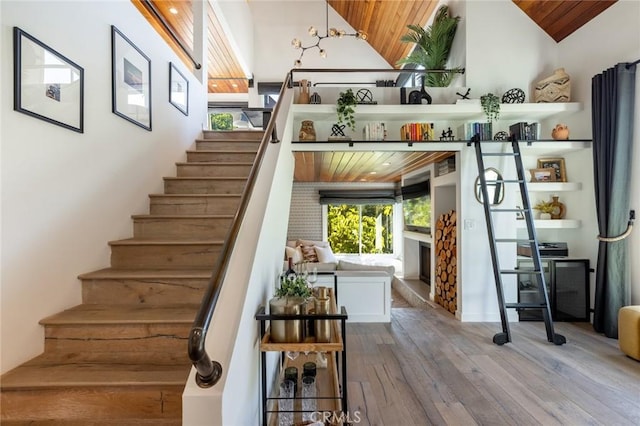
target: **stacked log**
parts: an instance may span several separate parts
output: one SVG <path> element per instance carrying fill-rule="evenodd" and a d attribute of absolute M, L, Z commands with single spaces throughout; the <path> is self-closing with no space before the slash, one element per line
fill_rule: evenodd
<path fill-rule="evenodd" d="M 436 231 L 434 237 L 435 253 L 435 301 L 450 312 L 455 313 L 457 306 L 457 260 L 456 256 L 457 250 L 456 237 L 457 233 L 456 218 L 456 212 L 452 210 L 447 213 L 440 215 L 436 223 Z"/>

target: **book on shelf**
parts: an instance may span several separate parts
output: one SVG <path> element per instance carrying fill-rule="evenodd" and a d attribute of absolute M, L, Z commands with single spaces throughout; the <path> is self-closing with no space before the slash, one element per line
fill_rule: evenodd
<path fill-rule="evenodd" d="M 492 140 L 493 136 L 492 129 L 492 123 L 484 122 L 468 122 L 461 126 L 460 132 L 464 135 L 463 139 L 468 140 L 472 139 L 475 135 L 479 136 L 480 140 Z"/>
<path fill-rule="evenodd" d="M 363 140 L 372 141 L 383 141 L 387 139 L 387 133 L 386 128 L 384 122 L 371 122 L 366 124 L 363 128 Z"/>
<path fill-rule="evenodd" d="M 538 123 L 519 122 L 509 126 L 510 134 L 518 140 L 538 140 Z"/>
<path fill-rule="evenodd" d="M 421 123 L 416 122 L 412 123 L 406 123 L 401 126 L 400 133 L 400 139 L 403 141 L 431 141 L 435 140 L 434 123 Z"/>

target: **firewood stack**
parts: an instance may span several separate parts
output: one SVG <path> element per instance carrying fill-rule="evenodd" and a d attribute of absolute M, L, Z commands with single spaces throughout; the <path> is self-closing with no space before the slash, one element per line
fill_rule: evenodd
<path fill-rule="evenodd" d="M 434 240 L 436 264 L 435 267 L 435 301 L 449 311 L 454 314 L 457 308 L 457 274 L 456 241 L 457 230 L 456 221 L 456 212 L 452 209 L 450 212 L 440 215 L 436 223 L 436 231 Z"/>

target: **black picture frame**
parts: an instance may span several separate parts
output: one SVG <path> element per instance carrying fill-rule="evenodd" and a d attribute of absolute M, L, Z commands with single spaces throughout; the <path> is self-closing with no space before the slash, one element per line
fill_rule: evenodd
<path fill-rule="evenodd" d="M 169 102 L 187 117 L 189 114 L 189 81 L 181 71 L 171 62 L 169 64 Z"/>
<path fill-rule="evenodd" d="M 14 71 L 14 110 L 79 133 L 84 133 L 84 69 L 63 55 L 24 31 L 18 27 L 13 27 Z"/>
<path fill-rule="evenodd" d="M 149 131 L 152 131 L 152 107 L 151 60 L 128 38 L 112 24 L 111 28 L 112 52 L 112 112 L 128 121 Z"/>

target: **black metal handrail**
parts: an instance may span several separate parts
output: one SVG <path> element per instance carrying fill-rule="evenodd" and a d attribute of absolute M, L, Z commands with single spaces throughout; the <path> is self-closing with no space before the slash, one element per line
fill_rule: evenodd
<path fill-rule="evenodd" d="M 465 68 L 453 69 L 396 69 L 392 68 L 370 69 L 362 69 L 356 68 L 342 69 L 320 68 L 294 68 L 289 71 L 289 81 L 292 86 L 294 82 L 293 74 L 296 73 L 371 73 L 394 73 L 405 74 L 450 73 L 454 73 L 465 74 Z M 334 82 L 331 84 L 339 84 L 343 85 L 347 84 L 375 84 L 375 82 L 368 83 L 368 82 L 351 83 L 347 82 Z"/>
<path fill-rule="evenodd" d="M 142 5 L 151 13 L 152 13 L 157 20 L 163 27 L 167 33 L 183 52 L 190 60 L 195 68 L 196 69 L 201 69 L 202 65 L 195 59 L 191 51 L 187 48 L 183 42 L 178 36 L 173 29 L 151 1 L 147 0 L 141 0 Z"/>
<path fill-rule="evenodd" d="M 277 102 L 267 126 L 245 186 L 238 209 L 212 275 L 198 312 L 193 323 L 188 340 L 188 354 L 196 370 L 196 382 L 200 387 L 207 388 L 215 385 L 222 375 L 222 366 L 219 362 L 212 360 L 206 350 L 206 337 L 221 290 L 223 281 L 226 275 L 231 255 L 234 249 L 240 227 L 245 215 L 267 147 L 271 143 L 279 143 L 276 130 L 276 122 L 281 106 L 281 102 Z M 285 93 L 289 86 L 289 75 L 281 87 L 279 99 L 283 99 Z"/>

